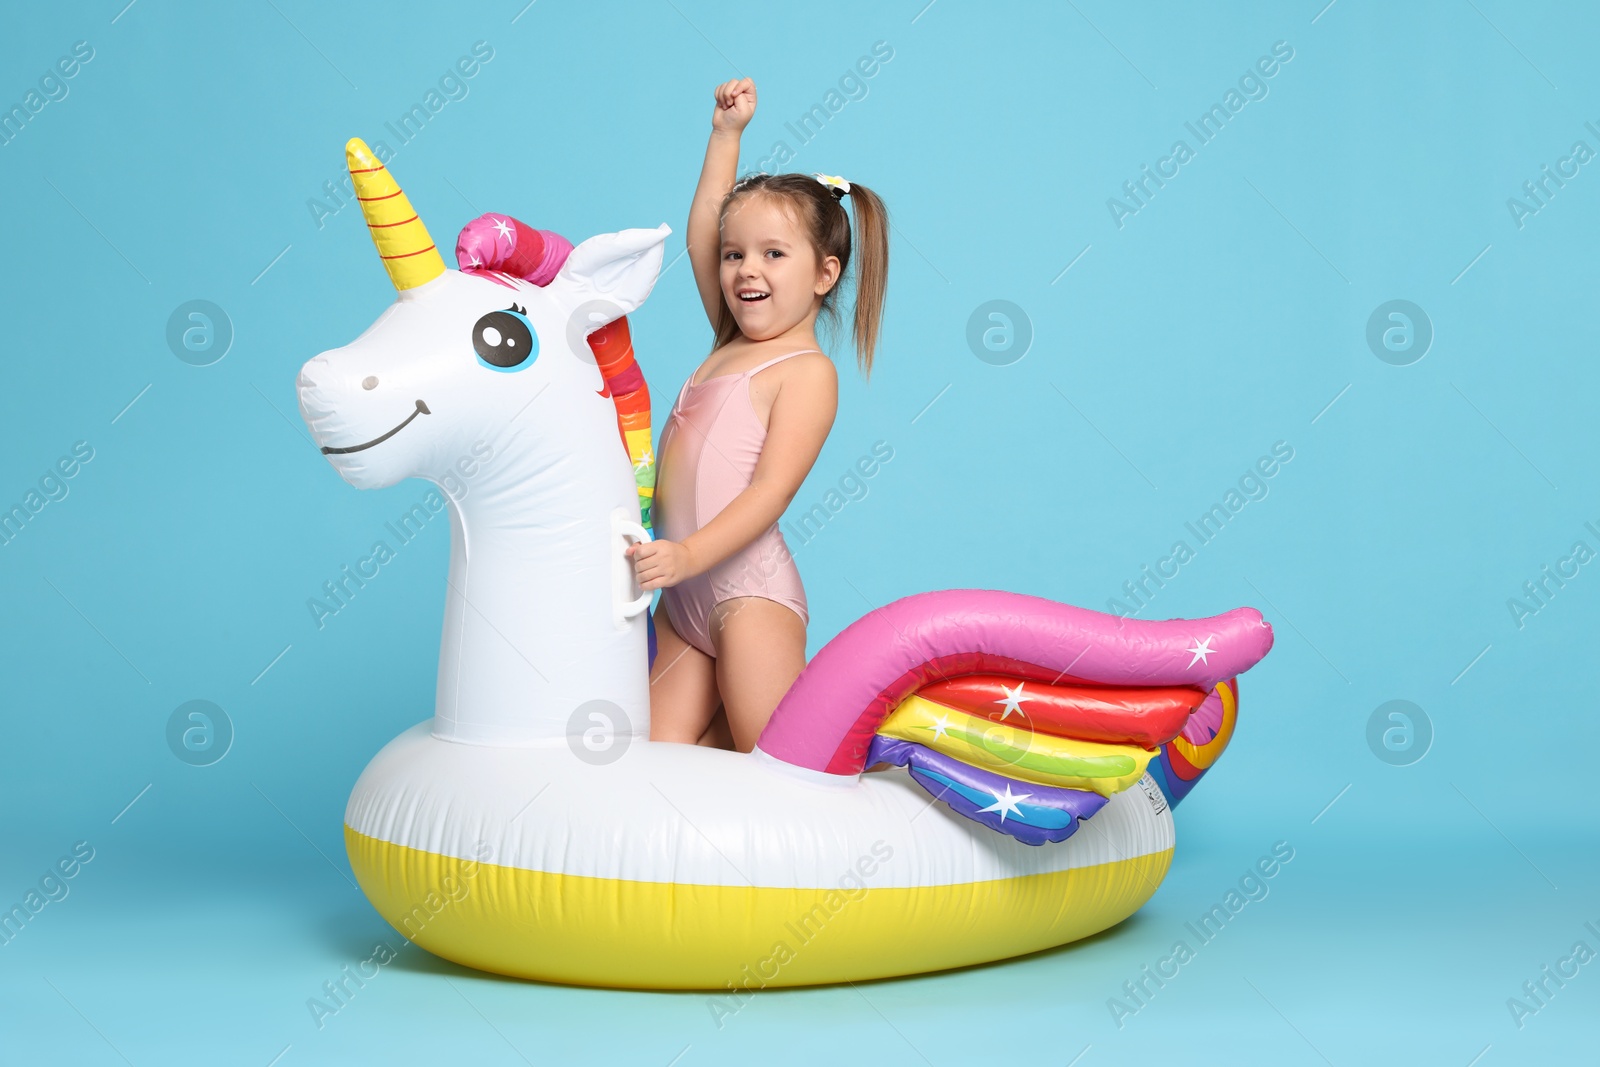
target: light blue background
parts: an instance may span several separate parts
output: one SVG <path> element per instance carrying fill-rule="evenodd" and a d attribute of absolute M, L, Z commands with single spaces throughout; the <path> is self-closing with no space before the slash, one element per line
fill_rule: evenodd
<path fill-rule="evenodd" d="M 1600 178 L 1591 162 L 1519 229 L 1505 203 L 1600 121 L 1589 5 L 1478 0 L 1434 3 L 1028 4 L 575 4 L 110 3 L 13 9 L 0 42 L 0 102 L 12 104 L 79 39 L 95 56 L 0 155 L 4 330 L 0 502 L 9 508 L 79 439 L 96 455 L 0 555 L 6 760 L 0 792 L 0 904 L 11 905 L 78 839 L 96 856 L 0 955 L 0 1060 L 7 1062 L 451 1062 L 808 1063 L 862 1053 L 883 1064 L 1112 1063 L 1164 1052 L 1192 1062 L 1509 1064 L 1594 1052 L 1600 963 L 1590 963 L 1519 1030 L 1505 1002 L 1600 923 L 1600 865 L 1591 799 L 1600 564 L 1589 564 L 1519 630 L 1505 602 L 1600 524 L 1592 302 Z M 717 81 L 750 74 L 761 96 L 744 157 L 755 162 L 880 39 L 895 55 L 785 168 L 841 174 L 881 193 L 895 222 L 887 320 L 870 386 L 839 342 L 840 417 L 796 507 L 814 504 L 879 439 L 895 456 L 798 556 L 812 607 L 811 652 L 871 607 L 923 589 L 989 586 L 1101 608 L 1281 439 L 1295 457 L 1156 597 L 1144 617 L 1197 617 L 1252 603 L 1276 626 L 1277 648 L 1245 679 L 1234 748 L 1180 811 L 1173 873 L 1134 919 L 1091 941 L 1017 961 L 917 979 L 761 995 L 719 1030 L 702 996 L 602 992 L 499 980 L 407 948 L 319 1031 L 304 1002 L 394 934 L 350 882 L 339 829 L 346 796 L 364 764 L 391 736 L 431 714 L 447 555 L 446 526 L 433 525 L 320 631 L 305 604 L 427 487 L 354 492 L 308 444 L 292 392 L 299 365 L 364 330 L 393 296 L 354 207 L 316 225 L 306 202 L 341 173 L 346 138 L 376 139 L 480 39 L 495 56 L 390 164 L 442 247 L 478 212 L 500 210 L 573 237 L 668 221 L 676 256 Z M 1296 857 L 1211 945 L 1119 1029 L 1106 1004 L 1280 839 Z M 661 417 L 710 341 L 684 260 L 633 319 L 638 351 Z M 1278 40 L 1295 54 L 1213 142 L 1119 229 L 1105 203 L 1170 145 Z M 237 333 L 227 357 L 205 368 L 178 361 L 163 337 L 172 310 L 197 297 L 222 305 Z M 163 734 L 174 707 L 215 700 L 238 731 L 226 759 L 202 769 L 175 760 Z M 1391 698 L 1421 705 L 1436 736 L 1421 762 L 1391 767 L 1368 750 L 1367 717 Z M 1392 298 L 1420 304 L 1436 333 L 1421 362 L 1392 367 L 1366 346 L 1367 317 Z M 967 348 L 967 318 L 994 298 L 1023 307 L 1035 336 L 1024 359 L 995 367 Z"/>

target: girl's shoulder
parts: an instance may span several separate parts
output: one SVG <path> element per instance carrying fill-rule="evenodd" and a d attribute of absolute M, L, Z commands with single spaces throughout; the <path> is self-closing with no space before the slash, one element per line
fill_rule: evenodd
<path fill-rule="evenodd" d="M 767 425 L 773 406 L 781 402 L 790 410 L 831 425 L 837 407 L 838 395 L 837 371 L 830 357 L 818 349 L 791 350 L 764 357 L 766 361 L 777 360 L 749 378 L 750 402 L 762 424 Z"/>
<path fill-rule="evenodd" d="M 800 348 L 787 346 L 768 350 L 741 360 L 747 371 L 759 369 L 761 373 L 754 377 L 767 379 L 775 385 L 798 379 L 816 383 L 837 382 L 837 372 L 832 360 L 825 352 L 816 347 Z"/>
<path fill-rule="evenodd" d="M 775 396 L 782 392 L 789 392 L 823 402 L 836 400 L 838 389 L 838 373 L 832 359 L 819 349 L 790 350 L 766 356 L 753 366 L 763 368 L 750 378 L 751 397 L 760 404 L 762 398 Z"/>
<path fill-rule="evenodd" d="M 837 372 L 832 358 L 819 347 L 799 350 L 791 350 L 787 353 L 779 353 L 772 357 L 781 359 L 773 367 L 778 368 L 787 368 L 791 373 L 811 377 L 822 377 L 837 380 Z M 785 354 L 789 358 L 782 358 Z"/>
<path fill-rule="evenodd" d="M 792 371 L 806 365 L 813 369 L 801 373 L 834 373 L 832 360 L 827 354 L 814 346 L 777 345 L 731 342 L 723 347 L 713 350 L 690 376 L 690 382 L 703 383 L 711 378 L 741 374 L 758 369 L 775 371 L 770 377 L 782 379 L 788 375 L 776 372 L 782 367 Z"/>

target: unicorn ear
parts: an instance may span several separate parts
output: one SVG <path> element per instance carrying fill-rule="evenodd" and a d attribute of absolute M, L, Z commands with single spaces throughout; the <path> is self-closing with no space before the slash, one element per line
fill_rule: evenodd
<path fill-rule="evenodd" d="M 595 236 L 576 246 L 548 287 L 571 307 L 583 309 L 589 332 L 636 310 L 650 293 L 659 275 L 664 253 L 664 242 L 672 229 L 663 223 L 658 229 L 631 229 Z"/>

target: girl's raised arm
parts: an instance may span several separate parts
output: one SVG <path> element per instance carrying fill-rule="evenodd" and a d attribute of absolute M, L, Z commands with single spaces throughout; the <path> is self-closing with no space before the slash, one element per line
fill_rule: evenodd
<path fill-rule="evenodd" d="M 691 206 L 686 233 L 687 248 L 697 287 L 714 330 L 717 326 L 722 299 L 720 281 L 720 205 L 736 181 L 740 136 L 753 115 L 756 104 L 756 92 L 752 79 L 744 78 L 723 83 L 715 89 L 716 105 L 713 116 L 711 133 L 701 175 Z"/>

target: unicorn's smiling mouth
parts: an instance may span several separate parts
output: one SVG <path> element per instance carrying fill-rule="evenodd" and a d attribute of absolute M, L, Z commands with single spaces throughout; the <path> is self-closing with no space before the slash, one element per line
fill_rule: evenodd
<path fill-rule="evenodd" d="M 393 436 L 408 425 L 418 414 L 432 414 L 422 399 L 418 399 L 415 403 L 415 408 L 403 421 L 382 435 L 362 444 L 343 447 L 322 447 L 321 452 L 325 455 L 354 453 L 377 445 Z"/>

